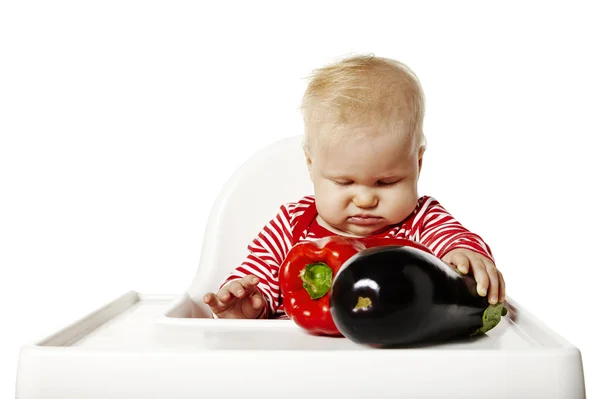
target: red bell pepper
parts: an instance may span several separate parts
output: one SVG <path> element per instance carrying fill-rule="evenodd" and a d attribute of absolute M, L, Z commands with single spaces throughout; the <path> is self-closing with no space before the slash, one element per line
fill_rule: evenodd
<path fill-rule="evenodd" d="M 342 336 L 331 317 L 330 308 L 330 289 L 334 278 L 336 274 L 347 260 L 359 252 L 367 248 L 390 245 L 401 245 L 410 246 L 430 252 L 428 248 L 413 241 L 403 239 L 369 238 L 359 238 L 336 236 L 332 236 L 317 240 L 301 242 L 293 246 L 281 266 L 279 273 L 279 280 L 284 309 L 287 315 L 298 325 L 312 334 L 319 335 Z"/>

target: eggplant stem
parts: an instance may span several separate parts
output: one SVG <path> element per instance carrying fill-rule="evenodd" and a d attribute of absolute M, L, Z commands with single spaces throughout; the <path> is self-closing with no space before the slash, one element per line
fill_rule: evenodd
<path fill-rule="evenodd" d="M 502 303 L 497 303 L 489 306 L 484 310 L 482 317 L 482 325 L 470 335 L 473 336 L 481 335 L 486 333 L 500 323 L 502 316 L 507 315 L 507 310 Z"/>

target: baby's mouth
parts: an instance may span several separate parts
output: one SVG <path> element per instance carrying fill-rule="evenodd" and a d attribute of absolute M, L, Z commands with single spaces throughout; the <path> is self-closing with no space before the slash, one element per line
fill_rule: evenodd
<path fill-rule="evenodd" d="M 371 215 L 366 215 L 360 214 L 362 215 L 355 215 L 348 218 L 348 219 L 351 223 L 363 226 L 375 225 L 380 223 L 384 219 L 382 218 L 377 216 Z"/>

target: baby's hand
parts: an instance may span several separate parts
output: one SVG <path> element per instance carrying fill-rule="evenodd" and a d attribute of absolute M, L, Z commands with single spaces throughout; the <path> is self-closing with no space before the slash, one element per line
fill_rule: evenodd
<path fill-rule="evenodd" d="M 444 255 L 442 260 L 463 274 L 467 274 L 471 271 L 477 283 L 477 290 L 480 296 L 488 295 L 488 300 L 490 304 L 494 304 L 498 302 L 504 302 L 505 298 L 505 282 L 502 273 L 498 270 L 493 262 L 484 256 L 476 252 L 465 249 L 459 248 L 451 251 Z"/>
<path fill-rule="evenodd" d="M 214 314 L 219 318 L 255 319 L 262 313 L 266 306 L 266 302 L 262 294 L 257 288 L 259 281 L 258 277 L 252 275 L 248 275 L 241 279 L 235 280 L 228 283 L 219 290 L 216 294 L 209 292 L 204 296 L 203 301 L 210 306 Z"/>

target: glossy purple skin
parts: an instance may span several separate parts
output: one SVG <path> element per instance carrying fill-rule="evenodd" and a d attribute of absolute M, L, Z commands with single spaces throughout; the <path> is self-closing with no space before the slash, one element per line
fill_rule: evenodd
<path fill-rule="evenodd" d="M 344 336 L 355 342 L 379 347 L 394 346 L 405 346 L 443 341 L 461 337 L 468 337 L 481 326 L 483 313 L 489 305 L 487 299 L 476 294 L 476 281 L 470 276 L 460 275 L 435 256 L 414 248 L 403 246 L 387 246 L 364 250 L 347 261 L 336 275 L 331 290 L 331 314 L 336 325 Z"/>

